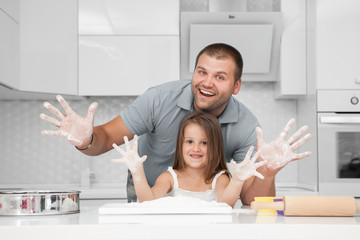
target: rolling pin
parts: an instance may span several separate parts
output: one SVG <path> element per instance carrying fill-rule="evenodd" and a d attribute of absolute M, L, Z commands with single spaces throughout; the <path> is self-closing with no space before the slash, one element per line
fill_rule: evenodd
<path fill-rule="evenodd" d="M 256 210 L 265 209 L 271 209 L 280 211 L 284 211 L 283 212 L 285 216 L 355 216 L 356 211 L 360 211 L 360 202 L 356 202 L 355 197 L 345 196 L 284 196 L 283 201 L 273 202 L 265 202 L 253 201 L 251 204 L 251 208 Z"/>

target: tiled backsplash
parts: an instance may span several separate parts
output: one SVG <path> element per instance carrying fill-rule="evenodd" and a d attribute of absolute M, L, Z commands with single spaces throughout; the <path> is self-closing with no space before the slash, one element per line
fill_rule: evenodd
<path fill-rule="evenodd" d="M 39 118 L 40 113 L 48 112 L 42 105 L 43 101 L 35 100 L 15 100 L 11 101 L 0 101 L 0 128 L 1 138 L 0 151 L 1 155 L 0 180 L 0 185 L 14 184 L 18 185 L 27 184 L 59 184 L 80 185 L 81 171 L 88 168 L 95 173 L 95 177 L 92 181 L 97 184 L 113 184 L 126 183 L 127 169 L 124 165 L 111 163 L 111 159 L 119 157 L 117 152 L 111 151 L 100 156 L 93 157 L 82 154 L 62 138 L 56 137 L 43 136 L 39 133 L 44 129 L 54 129 L 56 128 Z M 290 118 L 296 117 L 296 100 L 273 100 L 273 83 L 250 83 L 246 82 L 236 97 L 252 110 L 262 125 L 266 140 L 271 140 L 278 134 Z M 73 100 L 69 101 L 73 109 L 81 115 L 86 115 L 88 106 L 94 101 L 98 102 L 99 106 L 95 114 L 95 125 L 106 123 L 118 115 L 125 106 L 133 101 L 136 97 L 91 97 L 84 100 Z M 287 168 L 281 171 L 276 181 L 280 182 L 296 182 L 297 176 L 296 163 L 291 163 Z M 61 108 L 54 98 L 51 103 Z"/>

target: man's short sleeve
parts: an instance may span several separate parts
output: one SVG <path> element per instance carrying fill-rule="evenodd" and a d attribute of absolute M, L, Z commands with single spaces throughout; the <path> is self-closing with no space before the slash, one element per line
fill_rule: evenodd
<path fill-rule="evenodd" d="M 135 101 L 127 106 L 120 114 L 123 121 L 132 134 L 137 135 L 141 135 L 145 133 L 153 130 L 154 126 L 154 121 L 156 113 L 156 106 L 159 99 L 159 94 L 157 93 L 157 89 L 158 88 L 154 87 L 149 89 L 143 94 L 138 97 Z"/>
<path fill-rule="evenodd" d="M 233 157 L 234 161 L 239 163 L 239 162 L 243 161 L 245 157 L 247 152 L 251 146 L 254 146 L 255 149 L 254 150 L 252 154 L 252 155 L 255 154 L 256 150 L 257 136 L 255 129 L 258 125 L 256 125 L 253 127 L 253 131 L 251 131 L 247 137 L 243 139 L 241 144 L 238 144 L 239 147 L 236 150 L 233 155 Z"/>

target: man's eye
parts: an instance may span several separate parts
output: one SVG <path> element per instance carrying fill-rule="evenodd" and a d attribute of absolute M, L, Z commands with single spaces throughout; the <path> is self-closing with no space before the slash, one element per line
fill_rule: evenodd
<path fill-rule="evenodd" d="M 221 76 L 220 76 L 215 77 L 219 80 L 223 80 L 224 78 Z"/>
<path fill-rule="evenodd" d="M 206 75 L 206 72 L 202 71 L 198 72 L 202 75 Z"/>

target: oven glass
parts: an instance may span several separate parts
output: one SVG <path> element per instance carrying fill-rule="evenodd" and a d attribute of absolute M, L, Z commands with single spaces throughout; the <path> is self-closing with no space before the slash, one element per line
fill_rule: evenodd
<path fill-rule="evenodd" d="M 360 178 L 360 132 L 337 132 L 338 150 L 338 178 Z"/>

